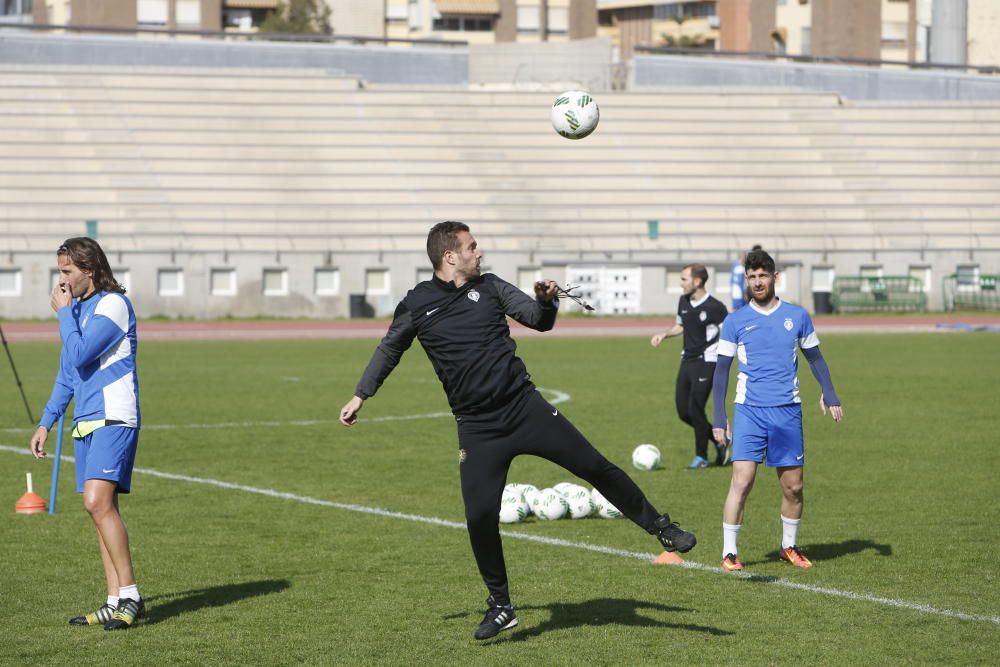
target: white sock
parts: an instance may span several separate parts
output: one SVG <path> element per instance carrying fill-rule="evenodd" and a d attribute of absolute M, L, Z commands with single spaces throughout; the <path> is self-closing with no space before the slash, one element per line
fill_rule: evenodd
<path fill-rule="evenodd" d="M 797 533 L 801 519 L 790 519 L 781 514 L 781 519 L 783 526 L 782 548 L 788 548 L 797 545 Z"/>
<path fill-rule="evenodd" d="M 141 599 L 136 583 L 129 586 L 121 587 L 119 593 L 119 599 L 131 599 L 137 602 Z"/>
<path fill-rule="evenodd" d="M 737 554 L 737 540 L 741 528 L 741 524 L 730 524 L 723 522 L 723 529 L 724 544 L 723 549 L 723 558 L 729 554 Z"/>
<path fill-rule="evenodd" d="M 117 608 L 119 600 L 119 596 L 114 596 L 108 595 L 106 604 L 112 608 Z"/>

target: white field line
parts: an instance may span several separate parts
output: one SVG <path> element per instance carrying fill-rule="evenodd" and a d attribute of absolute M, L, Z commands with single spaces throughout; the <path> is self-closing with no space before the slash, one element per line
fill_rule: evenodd
<path fill-rule="evenodd" d="M 210 429 L 244 428 L 301 427 L 324 425 L 339 424 L 338 419 L 316 419 L 314 420 L 283 420 L 255 421 L 179 424 L 156 424 L 142 425 L 142 430 Z M 393 415 L 368 418 L 360 417 L 360 423 L 380 423 L 385 422 L 430 419 L 453 416 L 451 412 L 435 412 L 430 413 L 411 415 Z M 540 393 L 550 394 L 549 404 L 557 405 L 571 400 L 571 395 L 562 391 L 542 388 L 537 388 Z M 9 427 L 0 429 L 0 432 L 17 433 L 33 433 L 36 428 Z"/>
<path fill-rule="evenodd" d="M 928 614 L 968 621 L 986 622 L 1000 625 L 1000 616 L 966 613 L 898 599 L 804 584 L 775 577 L 756 575 L 744 572 L 736 573 L 727 572 L 720 567 L 706 565 L 690 561 L 685 561 L 679 566 L 687 569 L 722 574 L 791 589 L 893 607 Z M 433 517 L 397 512 L 380 508 L 337 502 L 207 478 L 201 478 L 136 467 L 134 472 L 164 479 L 213 486 L 219 488 L 256 494 L 278 499 L 338 509 L 389 518 L 465 530 L 464 523 Z M 627 551 L 591 544 L 504 530 L 500 532 L 507 539 L 519 539 L 554 546 L 569 548 L 646 561 L 652 561 L 658 554 Z M 0 444 L 0 450 L 17 454 L 30 455 L 27 447 L 14 447 Z M 61 456 L 62 461 L 73 463 L 73 457 Z"/>

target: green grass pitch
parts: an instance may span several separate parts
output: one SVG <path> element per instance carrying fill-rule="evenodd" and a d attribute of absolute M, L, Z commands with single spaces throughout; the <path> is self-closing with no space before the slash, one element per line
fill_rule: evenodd
<path fill-rule="evenodd" d="M 67 626 L 67 617 L 93 609 L 105 596 L 94 532 L 73 489 L 73 465 L 63 464 L 57 515 L 16 516 L 13 505 L 24 490 L 24 472 L 33 471 L 36 490 L 47 498 L 52 465 L 0 449 L 0 550 L 5 571 L 0 591 L 0 664 L 57 665 L 141 660 L 148 664 L 433 664 L 453 665 L 633 664 L 997 664 L 1000 660 L 1000 589 L 993 557 L 998 551 L 1000 451 L 996 417 L 999 337 L 991 334 L 827 335 L 822 343 L 847 415 L 839 426 L 818 414 L 818 386 L 801 362 L 807 448 L 806 507 L 799 542 L 817 567 L 801 572 L 775 559 L 780 536 L 778 484 L 772 471 L 762 470 L 750 498 L 740 545 L 749 580 L 708 569 L 655 567 L 638 559 L 516 539 L 504 540 L 519 627 L 484 645 L 470 638 L 486 599 L 463 529 L 373 515 L 137 472 L 122 511 L 129 526 L 140 587 L 149 604 L 149 617 L 125 634 Z M 143 423 L 138 468 L 461 522 L 455 427 L 451 418 L 375 420 L 447 411 L 445 397 L 422 350 L 415 346 L 350 431 L 334 421 L 374 348 L 374 341 L 278 341 L 270 342 L 140 342 L 139 358 Z M 630 472 L 654 503 L 700 537 L 687 561 L 715 568 L 720 562 L 722 509 L 729 469 L 684 470 L 693 453 L 690 432 L 673 414 L 673 386 L 678 358 L 676 342 L 653 350 L 646 339 L 524 338 L 518 347 L 539 386 L 572 396 L 558 407 L 611 459 Z M 658 554 L 657 542 L 629 522 L 595 519 L 524 523 L 508 530 L 641 553 Z M 45 402 L 56 367 L 56 344 L 12 344 L 14 355 L 36 414 Z M 0 444 L 26 450 L 30 431 L 6 361 L 0 367 Z M 508 480 L 547 486 L 573 478 L 547 461 L 518 458 Z M 640 442 L 654 442 L 664 453 L 664 468 L 650 473 L 631 470 L 629 453 Z"/>

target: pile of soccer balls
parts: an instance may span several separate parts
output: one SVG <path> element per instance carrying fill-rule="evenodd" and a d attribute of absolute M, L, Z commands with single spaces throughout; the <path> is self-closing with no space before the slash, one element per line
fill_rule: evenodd
<path fill-rule="evenodd" d="M 622 513 L 596 489 L 591 489 L 569 482 L 564 482 L 549 488 L 539 489 L 532 484 L 513 483 L 506 485 L 502 495 L 499 518 L 501 523 L 518 523 L 533 515 L 540 520 L 547 521 L 565 518 L 580 519 L 595 515 L 602 518 L 613 519 L 621 517 Z M 632 460 L 634 467 L 640 470 L 653 470 L 660 465 L 660 451 L 652 444 L 642 444 L 634 450 Z"/>
<path fill-rule="evenodd" d="M 599 491 L 568 482 L 563 482 L 552 487 L 539 490 L 534 485 L 511 483 L 504 488 L 500 508 L 500 523 L 517 523 L 532 515 L 541 520 L 547 521 L 568 518 L 579 519 L 595 515 L 605 518 L 612 519 L 622 517 L 621 512 L 605 499 Z"/>

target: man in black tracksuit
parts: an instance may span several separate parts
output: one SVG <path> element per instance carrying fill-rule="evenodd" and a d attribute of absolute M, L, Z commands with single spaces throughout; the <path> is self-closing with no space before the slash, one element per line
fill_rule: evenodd
<path fill-rule="evenodd" d="M 628 475 L 601 455 L 567 419 L 539 395 L 510 335 L 507 315 L 533 330 L 546 331 L 553 327 L 557 314 L 556 283 L 546 280 L 535 284 L 536 300 L 492 274 L 480 275 L 481 252 L 465 223 L 445 221 L 434 226 L 428 236 L 427 251 L 436 271 L 432 279 L 418 284 L 400 301 L 387 334 L 378 346 L 351 399 L 341 410 L 340 420 L 346 427 L 355 424 L 364 400 L 374 395 L 415 338 L 419 339 L 443 385 L 458 426 L 460 474 L 466 518 L 474 556 L 489 593 L 487 614 L 473 636 L 485 640 L 518 623 L 510 598 L 498 522 L 500 502 L 510 463 L 517 454 L 530 454 L 546 458 L 589 482 L 626 516 L 660 540 L 666 550 L 686 552 L 695 546 L 695 536 L 672 523 L 668 515 L 658 513 Z"/>
<path fill-rule="evenodd" d="M 652 337 L 651 343 L 655 348 L 666 338 L 683 334 L 682 356 L 675 388 L 675 401 L 677 413 L 681 420 L 694 429 L 695 455 L 688 469 L 708 468 L 707 450 L 708 443 L 712 438 L 712 426 L 704 411 L 710 394 L 717 358 L 717 350 L 721 326 L 728 314 L 726 306 L 705 291 L 709 273 L 702 263 L 684 266 L 680 276 L 682 295 L 679 301 L 676 323 L 672 328 Z M 723 465 L 727 460 L 728 449 L 716 444 L 716 465 Z"/>

